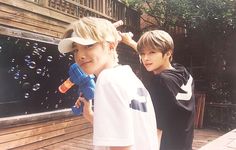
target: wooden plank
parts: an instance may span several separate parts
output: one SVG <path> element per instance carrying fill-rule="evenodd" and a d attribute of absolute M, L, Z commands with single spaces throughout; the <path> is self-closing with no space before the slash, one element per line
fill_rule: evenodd
<path fill-rule="evenodd" d="M 33 40 L 37 41 L 51 44 L 55 44 L 57 45 L 59 43 L 60 39 L 55 37 L 48 36 L 37 33 L 29 32 L 31 31 L 26 31 L 18 29 L 14 29 L 9 27 L 1 26 L 0 24 L 0 34 L 10 36 L 17 37 L 25 39 Z M 0 128 L 2 128 L 3 124 L 2 126 Z"/>
<path fill-rule="evenodd" d="M 58 37 L 58 38 L 62 36 L 62 35 L 56 32 L 51 31 L 43 29 L 39 29 L 38 27 L 35 27 L 20 23 L 21 22 L 16 22 L 3 19 L 0 18 L 1 25 L 2 24 L 8 26 L 15 27 L 19 27 L 17 28 L 23 29 L 27 31 L 28 31 L 29 27 L 30 28 L 32 32 L 39 33 L 45 35 L 56 37 Z"/>
<path fill-rule="evenodd" d="M 70 23 L 74 21 L 78 18 L 68 14 L 63 14 L 61 11 L 60 13 L 54 10 L 51 10 L 47 8 L 42 7 L 32 3 L 25 1 L 20 0 L 22 1 L 17 2 L 14 0 L 0 0 L 0 3 L 2 3 L 6 5 L 14 6 L 14 7 L 29 11 L 35 14 L 37 14 L 49 17 L 49 18 L 59 20 L 63 22 Z"/>
<path fill-rule="evenodd" d="M 60 142 L 68 140 L 72 138 L 87 134 L 91 133 L 92 132 L 92 128 L 88 128 L 86 129 L 74 132 L 67 134 L 62 134 L 61 136 L 53 137 L 55 138 L 50 138 L 46 140 L 38 141 L 34 143 L 27 145 L 25 145 L 21 147 L 16 148 L 13 150 L 28 150 L 41 148 L 48 147 L 46 146 L 50 145 Z"/>
<path fill-rule="evenodd" d="M 75 148 L 79 149 L 78 148 L 88 149 L 92 149 L 92 141 L 88 142 L 82 141 L 83 140 L 78 140 L 75 142 L 71 141 L 73 140 L 68 140 L 66 141 L 65 141 L 51 145 L 46 147 L 48 149 L 54 149 L 61 148 L 59 149 L 66 148 L 62 146 L 65 146 L 69 148 L 67 149 L 73 150 Z"/>
<path fill-rule="evenodd" d="M 8 142 L 10 141 L 14 141 L 20 139 L 29 137 L 38 135 L 49 132 L 57 130 L 60 130 L 66 128 L 77 126 L 76 129 L 76 130 L 80 128 L 80 127 L 84 127 L 86 124 L 87 126 L 90 124 L 86 122 L 88 121 L 80 122 L 82 124 L 78 125 L 73 125 L 74 123 L 73 121 L 69 121 L 67 122 L 63 122 L 55 124 L 49 124 L 48 126 L 38 127 L 40 128 L 28 129 L 23 131 L 17 132 L 12 132 L 9 134 L 7 134 L 0 136 L 0 143 Z M 70 130 L 65 130 L 66 133 L 66 131 L 68 132 Z"/>
<path fill-rule="evenodd" d="M 36 21 L 45 23 L 50 25 L 57 26 L 64 28 L 70 23 L 66 23 L 63 21 L 52 19 L 46 16 L 41 15 L 34 13 L 18 8 L 13 7 L 8 5 L 2 5 L 4 6 L 0 7 L 0 10 L 4 12 L 9 12 L 7 13 L 13 14 L 18 17 L 27 18 L 29 18 L 33 20 L 31 21 Z"/>
<path fill-rule="evenodd" d="M 31 144 L 43 141 L 49 139 L 68 134 L 76 133 L 80 134 L 89 129 L 89 132 L 91 132 L 91 124 L 87 122 L 88 121 L 82 122 L 80 121 L 79 126 L 78 123 L 70 122 L 62 122 L 58 124 L 53 124 L 46 126 L 41 127 L 39 128 L 35 128 L 32 130 L 28 130 L 21 132 L 15 133 L 17 132 L 11 132 L 10 134 L 4 135 L 3 135 L 0 137 L 1 141 L 0 147 L 4 149 L 15 148 L 20 147 Z"/>
<path fill-rule="evenodd" d="M 74 126 L 79 125 L 84 123 L 87 122 L 82 116 L 80 117 L 71 117 L 54 120 L 45 122 L 39 122 L 31 124 L 19 126 L 20 127 L 5 128 L 1 129 L 0 132 L 0 136 L 3 135 L 13 133 L 21 132 L 26 130 L 30 130 L 38 128 L 43 128 L 41 127 L 49 126 L 53 124 L 58 124 L 62 122 L 71 122 L 71 124 L 69 125 Z"/>
<path fill-rule="evenodd" d="M 8 149 L 15 148 L 17 147 L 26 145 L 34 142 L 41 141 L 45 139 L 47 139 L 57 136 L 63 135 L 65 134 L 64 130 L 57 130 L 52 132 L 51 132 L 43 134 L 42 134 L 39 136 L 35 136 L 28 138 L 22 138 L 18 140 L 14 141 L 12 141 L 5 143 L 1 143 L 0 145 L 1 149 Z"/>
<path fill-rule="evenodd" d="M 236 148 L 236 129 L 235 129 L 231 131 L 210 142 L 199 149 L 200 150 L 213 150 L 217 149 L 222 150 L 235 150 Z"/>
<path fill-rule="evenodd" d="M 7 21 L 4 22 L 17 22 L 17 23 L 26 25 L 30 27 L 30 26 L 32 27 L 27 29 L 27 30 L 31 31 L 31 28 L 33 28 L 38 29 L 35 31 L 46 30 L 48 32 L 52 32 L 54 34 L 60 35 L 64 32 L 65 28 L 63 27 L 52 25 L 45 22 L 40 21 L 36 20 L 31 19 L 33 18 L 21 17 L 11 13 L 1 11 L 0 14 L 2 20 L 3 18 Z M 10 25 L 12 25 L 11 23 Z M 14 27 L 16 27 L 15 25 Z M 43 32 L 42 34 L 44 34 Z"/>

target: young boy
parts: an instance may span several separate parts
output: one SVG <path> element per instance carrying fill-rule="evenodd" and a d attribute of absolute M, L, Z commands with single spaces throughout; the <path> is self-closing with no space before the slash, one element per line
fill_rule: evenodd
<path fill-rule="evenodd" d="M 93 141 L 94 149 L 99 150 L 155 150 L 159 149 L 159 145 L 158 141 L 154 108 L 149 94 L 140 80 L 138 79 L 129 66 L 123 66 L 118 64 L 118 58 L 116 50 L 118 43 L 121 38 L 116 29 L 110 21 L 101 18 L 89 17 L 85 17 L 71 24 L 65 33 L 64 39 L 60 41 L 58 49 L 62 53 L 73 52 L 76 63 L 88 74 L 93 74 L 97 77 L 95 90 L 94 105 L 94 113 L 90 104 L 80 96 L 75 105 L 80 105 L 80 101 L 84 102 L 84 115 L 93 125 Z"/>
<path fill-rule="evenodd" d="M 152 30 L 154 31 L 149 31 L 143 34 L 137 43 L 127 34 L 121 34 L 122 38 L 122 42 L 128 45 L 137 50 L 140 55 L 143 64 L 146 69 L 151 74 L 143 79 L 147 82 L 146 86 L 151 95 L 155 110 L 157 119 L 157 125 L 158 129 L 162 131 L 160 150 L 191 150 L 192 146 L 194 127 L 194 117 L 195 107 L 193 79 L 192 77 L 184 67 L 178 64 L 171 64 L 174 47 L 173 39 L 167 32 L 160 30 Z"/>

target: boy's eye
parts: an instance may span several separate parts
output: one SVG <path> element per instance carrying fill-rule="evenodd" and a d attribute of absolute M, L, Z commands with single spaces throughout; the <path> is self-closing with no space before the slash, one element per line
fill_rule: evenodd
<path fill-rule="evenodd" d="M 92 45 L 88 45 L 85 47 L 89 48 L 94 46 L 96 44 L 90 44 Z"/>
<path fill-rule="evenodd" d="M 78 53 L 79 50 L 78 49 L 74 49 L 73 51 L 74 53 Z"/>
<path fill-rule="evenodd" d="M 141 54 L 141 56 L 145 54 L 143 53 L 139 53 L 140 56 Z"/>
<path fill-rule="evenodd" d="M 156 51 L 151 51 L 150 54 L 152 54 L 156 53 Z"/>

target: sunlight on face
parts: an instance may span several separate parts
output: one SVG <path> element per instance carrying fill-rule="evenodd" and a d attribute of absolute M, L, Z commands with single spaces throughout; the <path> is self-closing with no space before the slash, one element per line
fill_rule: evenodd
<path fill-rule="evenodd" d="M 166 66 L 169 65 L 170 62 L 167 60 L 169 60 L 166 54 L 162 54 L 160 50 L 155 50 L 148 48 L 144 48 L 140 53 L 141 59 L 143 64 L 147 71 L 157 73 L 155 72 L 160 72 L 165 69 Z"/>
<path fill-rule="evenodd" d="M 76 63 L 80 65 L 83 70 L 88 74 L 93 74 L 98 75 L 106 66 L 110 56 L 109 55 L 107 46 L 103 43 L 96 43 L 92 45 L 84 45 L 76 44 L 74 45 L 75 49 L 74 52 L 74 56 Z"/>

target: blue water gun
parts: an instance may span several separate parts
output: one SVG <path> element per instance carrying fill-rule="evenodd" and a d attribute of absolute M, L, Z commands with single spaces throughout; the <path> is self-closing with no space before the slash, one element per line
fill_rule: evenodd
<path fill-rule="evenodd" d="M 58 87 L 60 88 L 58 88 L 61 93 L 65 93 L 68 90 L 74 85 L 77 85 L 78 87 L 78 93 L 79 97 L 81 92 L 82 94 L 82 96 L 87 100 L 93 100 L 94 98 L 95 83 L 94 78 L 95 78 L 94 75 L 88 75 L 82 70 L 78 64 L 75 63 L 71 65 L 69 71 L 69 76 L 70 76 L 63 84 Z M 83 104 L 78 108 L 75 106 L 72 107 L 72 112 L 77 115 L 81 115 L 81 114 L 83 111 Z"/>

